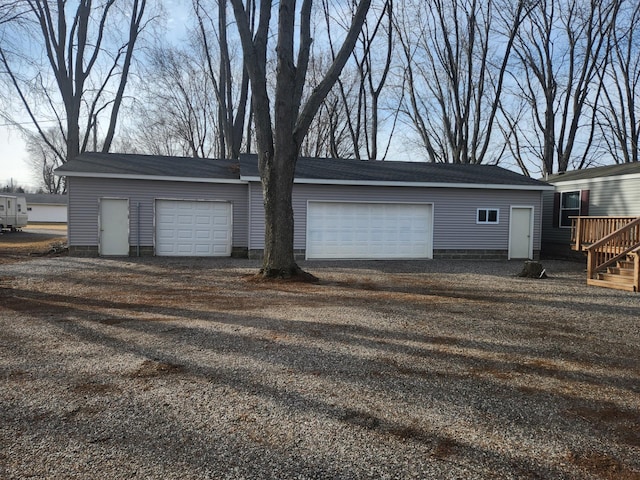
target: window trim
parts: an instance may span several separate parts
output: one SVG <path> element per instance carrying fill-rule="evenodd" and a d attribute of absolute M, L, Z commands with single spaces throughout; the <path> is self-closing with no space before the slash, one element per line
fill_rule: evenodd
<path fill-rule="evenodd" d="M 500 223 L 500 208 L 477 208 L 476 213 L 476 224 L 481 225 L 496 225 Z M 490 221 L 489 216 L 490 218 L 490 212 L 496 212 L 496 221 Z M 480 212 L 484 210 L 486 220 L 480 220 Z"/>

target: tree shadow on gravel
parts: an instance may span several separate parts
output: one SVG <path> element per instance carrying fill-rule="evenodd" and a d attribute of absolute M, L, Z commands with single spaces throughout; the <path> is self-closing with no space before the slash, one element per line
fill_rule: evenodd
<path fill-rule="evenodd" d="M 153 380 L 159 377 L 165 385 L 170 374 L 175 382 L 193 377 L 209 384 L 224 385 L 242 393 L 246 398 L 262 398 L 291 413 L 287 417 L 294 418 L 310 415 L 320 419 L 320 423 L 341 424 L 348 426 L 355 438 L 370 437 L 366 442 L 372 445 L 387 445 L 390 439 L 413 444 L 427 457 L 420 460 L 424 462 L 441 461 L 450 465 L 497 475 L 514 475 L 519 478 L 537 477 L 564 478 L 562 470 L 534 459 L 491 450 L 420 427 L 414 422 L 407 422 L 400 416 L 392 420 L 362 406 L 344 406 L 308 395 L 301 391 L 279 388 L 267 382 L 256 381 L 256 375 L 249 369 L 212 368 L 201 364 L 193 364 L 184 358 L 169 351 L 133 345 L 129 342 L 99 334 L 92 328 L 72 322 L 58 323 L 67 334 L 71 334 L 84 342 L 97 343 L 119 353 L 134 354 L 143 359 L 140 367 L 128 375 L 141 381 L 140 390 L 154 390 Z M 143 456 L 149 458 L 161 456 L 168 465 L 194 455 L 184 455 L 185 447 L 200 450 L 202 459 L 223 455 L 201 438 L 198 431 L 179 422 L 167 403 L 158 408 L 163 399 L 159 398 L 148 407 L 136 404 L 136 419 L 114 424 L 112 414 L 105 417 L 98 415 L 99 409 L 73 409 L 61 417 L 56 413 L 29 412 L 29 408 L 17 405 L 4 412 L 8 418 L 27 418 L 32 430 L 29 434 L 44 438 L 57 431 L 74 430 L 80 442 L 91 444 L 113 444 L 126 451 L 152 447 L 150 451 L 144 451 Z M 246 449 L 252 450 L 252 469 L 268 472 L 273 460 L 265 462 L 266 453 L 285 465 L 291 462 L 287 453 L 274 445 L 264 445 L 259 433 L 251 433 L 242 428 L 238 436 L 231 435 L 237 458 L 247 458 Z M 161 424 L 164 431 L 179 439 L 178 443 L 170 442 L 171 448 L 165 443 L 141 441 L 142 437 L 149 434 L 145 427 L 146 423 L 153 425 Z M 332 471 L 326 465 L 308 465 L 303 461 L 292 470 L 298 472 L 302 469 L 313 473 L 313 477 Z M 333 472 L 330 478 L 338 478 L 344 475 L 349 478 L 366 477 L 360 466 L 353 466 L 353 471 Z M 111 388 L 97 389 L 75 386 L 72 393 L 105 395 Z M 244 343 L 243 354 L 262 356 L 261 347 L 253 346 L 257 352 L 248 351 Z M 317 364 L 336 364 L 335 360 L 320 357 Z M 325 375 L 315 364 L 314 375 Z M 453 382 L 463 380 L 453 375 L 448 379 Z M 288 368 L 299 368 L 291 361 Z M 64 439 L 58 437 L 55 441 L 64 443 Z M 355 382 L 355 378 L 347 378 L 346 381 Z M 493 388 L 483 388 L 484 393 Z M 173 388 L 181 388 L 177 382 Z"/>
<path fill-rule="evenodd" d="M 476 467 L 479 478 L 484 475 L 529 478 L 580 478 L 584 472 L 604 478 L 635 478 L 639 465 L 622 457 L 638 448 L 636 431 L 640 430 L 638 411 L 595 397 L 594 390 L 616 390 L 638 404 L 638 359 L 623 352 L 589 358 L 590 368 L 568 369 L 563 364 L 572 353 L 562 346 L 563 335 L 551 340 L 555 345 L 545 347 L 496 341 L 469 339 L 469 331 L 451 329 L 449 335 L 434 335 L 416 332 L 418 320 L 411 320 L 414 329 L 376 328 L 369 325 L 333 324 L 310 318 L 285 320 L 233 310 L 212 293 L 198 297 L 195 305 L 183 306 L 134 302 L 45 293 L 25 289 L 1 288 L 0 307 L 41 320 L 83 343 L 108 348 L 115 355 L 135 355 L 141 362 L 130 371 L 122 373 L 140 381 L 140 390 L 158 388 L 157 382 L 170 382 L 176 389 L 191 378 L 209 388 L 223 386 L 240 392 L 244 399 L 252 398 L 275 404 L 301 421 L 310 414 L 330 430 L 342 425 L 348 428 L 347 438 L 369 438 L 371 444 L 384 444 L 393 452 L 398 442 L 410 444 L 427 457 L 415 461 L 447 463 L 452 468 Z M 514 428 L 524 437 L 544 433 L 547 424 L 558 437 L 565 438 L 566 466 L 555 465 L 559 459 L 536 458 L 523 449 L 514 446 L 505 451 L 476 444 L 472 439 L 457 438 L 418 418 L 404 417 L 402 406 L 446 405 L 487 429 Z M 245 428 L 232 433 L 231 457 L 237 455 L 239 468 L 246 468 L 247 451 L 258 468 L 273 469 L 266 457 L 268 453 L 282 466 L 298 460 L 301 468 L 317 476 L 353 478 L 365 477 L 364 466 L 353 466 L 351 471 L 297 459 L 276 445 L 266 444 Z M 363 401 L 285 387 L 249 365 L 242 367 L 194 361 L 184 348 L 216 355 L 247 358 L 283 378 L 318 378 L 330 385 L 339 383 L 374 397 L 393 399 L 387 411 L 379 411 Z M 151 418 L 161 415 L 167 428 L 179 439 L 167 453 L 159 440 L 150 443 L 147 458 L 163 455 L 166 463 L 178 462 L 188 444 L 202 451 L 203 460 L 230 454 L 208 444 L 204 431 L 182 423 L 166 409 L 137 406 L 137 415 Z M 91 428 L 80 416 L 74 425 L 84 442 L 102 442 L 136 450 L 138 440 L 146 433 L 144 423 L 110 425 L 107 417 L 93 416 Z M 273 299 L 272 292 L 264 291 L 265 298 L 282 308 L 327 305 L 322 286 L 279 292 L 285 296 Z M 389 296 L 368 298 L 367 308 L 380 312 L 406 311 L 406 298 L 392 293 L 423 295 L 416 291 L 396 291 L 384 286 Z M 33 415 L 34 435 L 53 435 L 58 417 L 37 421 L 38 412 L 20 412 L 16 404 L 5 415 L 17 418 Z M 379 292 L 370 285 L 356 286 L 338 284 L 326 287 L 342 291 L 335 307 L 363 304 L 362 296 L 349 295 L 349 291 Z M 590 437 L 587 446 L 568 444 L 573 437 Z M 589 344 L 599 339 L 584 339 L 575 331 L 571 341 Z M 187 286 L 178 284 L 168 292 L 178 298 Z M 609 368 L 627 369 L 629 376 L 605 373 Z M 41 361 L 56 361 L 55 354 L 43 351 Z M 450 304 L 430 306 L 445 316 Z M 292 476 L 297 467 L 289 466 L 285 476 Z M 91 434 L 90 429 L 108 432 L 103 436 Z M 461 301 L 476 302 L 476 298 L 453 297 Z M 595 445 L 606 445 L 607 451 L 594 450 Z M 103 394 L 86 388 L 87 395 Z M 489 314 L 492 303 L 480 315 Z M 503 329 L 512 319 L 504 318 Z M 418 288 L 399 285 L 397 289 Z"/>

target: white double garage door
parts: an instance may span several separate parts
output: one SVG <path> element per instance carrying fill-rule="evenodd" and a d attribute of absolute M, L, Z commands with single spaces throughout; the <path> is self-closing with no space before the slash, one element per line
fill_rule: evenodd
<path fill-rule="evenodd" d="M 350 202 L 323 202 L 309 201 L 307 205 L 307 225 L 306 256 L 310 259 L 407 259 L 432 258 L 433 220 L 433 204 Z"/>
<path fill-rule="evenodd" d="M 429 204 L 342 202 L 327 202 L 309 201 L 307 207 L 306 255 L 308 259 L 371 259 L 432 258 L 432 244 L 433 206 Z M 232 204 L 222 202 L 174 200 L 156 200 L 156 256 L 230 256 L 232 247 Z"/>

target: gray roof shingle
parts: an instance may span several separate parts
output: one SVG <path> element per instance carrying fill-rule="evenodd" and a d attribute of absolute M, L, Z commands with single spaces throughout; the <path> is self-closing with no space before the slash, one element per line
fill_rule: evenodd
<path fill-rule="evenodd" d="M 497 166 L 489 165 L 457 164 L 428 163 L 424 162 L 368 161 L 349 159 L 315 158 L 302 157 L 297 161 L 295 179 L 376 182 L 427 183 L 490 185 L 547 186 L 545 182 L 539 181 Z M 242 178 L 251 178 L 259 176 L 257 161 L 257 155 L 241 155 L 240 160 Z"/>
<path fill-rule="evenodd" d="M 65 205 L 68 203 L 68 199 L 67 195 L 51 194 L 24 194 L 25 198 L 28 204 L 61 205 Z"/>
<path fill-rule="evenodd" d="M 369 182 L 448 184 L 481 185 L 496 185 L 526 187 L 549 187 L 546 183 L 497 166 L 489 165 L 450 164 L 415 162 L 381 161 L 365 161 L 350 159 L 316 158 L 300 157 L 297 163 L 295 176 L 297 180 L 312 180 L 341 183 L 365 183 Z M 259 178 L 257 155 L 242 154 L 239 163 L 235 160 L 110 153 L 92 153 L 86 152 L 56 169 L 58 175 L 115 176 L 131 178 L 139 177 L 198 178 L 205 180 L 243 180 Z"/>
<path fill-rule="evenodd" d="M 218 159 L 207 159 L 188 157 L 179 157 L 150 155 L 107 153 L 85 152 L 56 169 L 56 173 L 60 175 L 71 173 L 129 176 L 155 176 L 164 177 L 239 180 L 238 162 L 234 160 Z"/>

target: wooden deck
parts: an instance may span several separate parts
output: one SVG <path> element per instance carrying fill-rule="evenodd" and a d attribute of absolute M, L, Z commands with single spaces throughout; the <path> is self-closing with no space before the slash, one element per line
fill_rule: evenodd
<path fill-rule="evenodd" d="M 585 252 L 587 256 L 587 284 L 592 285 L 636 292 L 640 292 L 640 217 L 572 217 L 572 249 Z"/>

